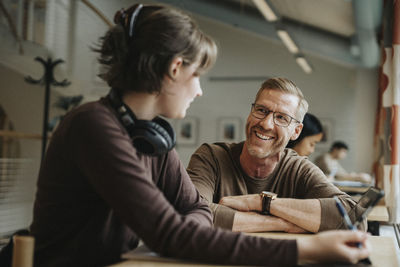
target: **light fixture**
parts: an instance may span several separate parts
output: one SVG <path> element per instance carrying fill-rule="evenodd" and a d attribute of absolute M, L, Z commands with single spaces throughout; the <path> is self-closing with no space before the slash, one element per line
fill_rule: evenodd
<path fill-rule="evenodd" d="M 278 17 L 272 9 L 265 0 L 253 0 L 253 2 L 257 7 L 262 14 L 268 21 L 273 22 L 278 20 Z"/>
<path fill-rule="evenodd" d="M 286 30 L 280 29 L 278 29 L 277 32 L 278 35 L 284 44 L 287 48 L 292 54 L 296 54 L 299 53 L 299 49 L 295 43 Z"/>
<path fill-rule="evenodd" d="M 307 61 L 303 56 L 298 56 L 297 58 L 296 56 L 296 61 L 298 65 L 302 68 L 304 72 L 308 74 L 312 73 L 312 69 L 308 62 Z"/>
<path fill-rule="evenodd" d="M 300 52 L 299 48 L 289 34 L 284 28 L 281 20 L 278 13 L 277 15 L 267 0 L 252 0 L 254 4 L 264 17 L 267 21 L 272 22 L 275 26 L 278 36 L 289 51 L 296 56 L 296 62 L 302 69 L 305 73 L 309 74 L 313 71 L 311 67 L 305 58 Z"/>

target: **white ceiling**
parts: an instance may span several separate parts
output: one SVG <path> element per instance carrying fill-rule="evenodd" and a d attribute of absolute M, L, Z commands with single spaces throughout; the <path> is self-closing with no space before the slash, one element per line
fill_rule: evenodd
<path fill-rule="evenodd" d="M 266 21 L 254 4 L 252 0 L 157 0 L 201 15 L 209 17 L 245 30 L 251 31 L 279 41 L 276 34 L 276 26 L 283 26 L 292 36 L 303 52 L 315 54 L 328 58 L 341 63 L 362 67 L 377 67 L 379 63 L 379 46 L 376 38 L 382 16 L 382 0 L 266 0 L 274 10 L 280 18 L 279 23 L 273 23 Z"/>
<path fill-rule="evenodd" d="M 270 0 L 271 4 L 275 7 L 278 13 L 283 17 L 327 31 L 344 36 L 349 37 L 355 33 L 354 19 L 352 1 L 346 0 Z M 248 1 L 247 2 L 252 3 L 252 1 Z"/>

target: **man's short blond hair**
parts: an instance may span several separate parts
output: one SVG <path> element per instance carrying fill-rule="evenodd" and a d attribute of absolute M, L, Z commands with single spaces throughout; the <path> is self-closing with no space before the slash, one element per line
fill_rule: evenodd
<path fill-rule="evenodd" d="M 255 101 L 257 101 L 262 91 L 267 90 L 274 90 L 279 91 L 297 96 L 299 99 L 299 104 L 297 108 L 297 110 L 296 119 L 302 122 L 305 115 L 308 110 L 308 103 L 299 87 L 293 82 L 290 80 L 286 78 L 280 77 L 274 77 L 264 81 L 256 96 Z"/>

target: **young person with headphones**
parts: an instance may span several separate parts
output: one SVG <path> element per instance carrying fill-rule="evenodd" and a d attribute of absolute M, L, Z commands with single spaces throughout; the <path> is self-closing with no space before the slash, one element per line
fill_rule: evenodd
<path fill-rule="evenodd" d="M 112 88 L 108 96 L 97 101 L 85 104 L 71 111 L 62 121 L 53 135 L 40 171 L 31 232 L 35 239 L 35 266 L 94 266 L 111 264 L 121 260 L 119 255 L 137 247 L 140 238 L 152 250 L 162 255 L 202 262 L 248 265 L 294 265 L 300 260 L 355 262 L 368 256 L 369 250 L 366 234 L 358 231 L 335 231 L 322 233 L 303 240 L 273 240 L 226 231 L 212 227 L 212 217 L 208 206 L 201 199 L 173 148 L 175 143 L 175 135 L 168 123 L 159 117 L 183 118 L 191 102 L 202 93 L 198 77 L 213 65 L 217 51 L 214 41 L 200 31 L 190 17 L 176 10 L 163 6 L 136 4 L 128 9 L 117 12 L 114 20 L 117 24 L 106 33 L 99 48 L 100 62 L 106 67 L 102 76 Z M 361 241 L 362 249 L 349 245 Z"/>

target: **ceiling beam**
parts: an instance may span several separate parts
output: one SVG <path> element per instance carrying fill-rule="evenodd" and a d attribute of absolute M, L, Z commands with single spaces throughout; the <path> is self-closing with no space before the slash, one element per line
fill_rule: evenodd
<path fill-rule="evenodd" d="M 356 29 L 355 38 L 359 47 L 360 54 L 360 58 L 364 67 L 375 67 L 379 65 L 380 57 L 380 49 L 378 44 L 377 37 L 376 33 L 377 29 L 381 23 L 382 17 L 382 10 L 383 8 L 381 0 L 353 0 L 352 4 L 353 4 L 355 28 Z"/>
<path fill-rule="evenodd" d="M 277 35 L 276 30 L 275 23 L 270 23 L 261 15 L 257 9 L 246 6 L 246 10 L 242 10 L 239 4 L 234 1 L 216 0 L 158 0 L 160 2 L 175 6 L 181 9 L 187 10 L 191 13 L 199 15 L 236 27 L 261 35 L 267 39 L 280 44 L 281 42 Z M 342 64 L 353 66 L 364 66 L 364 61 L 357 55 L 351 54 L 351 39 L 323 31 L 303 24 L 302 25 L 282 19 L 280 22 L 295 40 L 303 52 L 311 54 Z"/>

